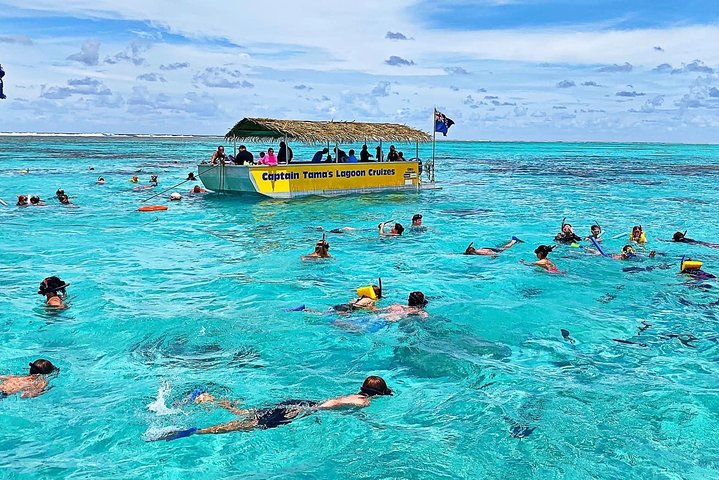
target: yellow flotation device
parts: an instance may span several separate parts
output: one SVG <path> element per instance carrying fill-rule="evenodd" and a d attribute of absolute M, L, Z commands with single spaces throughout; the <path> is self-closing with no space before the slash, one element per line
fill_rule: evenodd
<path fill-rule="evenodd" d="M 356 292 L 359 298 L 367 297 L 373 300 L 377 300 L 377 296 L 372 286 L 365 286 L 363 287 L 357 288 Z"/>
<path fill-rule="evenodd" d="M 631 233 L 630 232 L 629 239 L 631 241 L 633 241 L 637 243 L 646 243 L 647 240 L 644 232 L 643 231 L 639 239 L 637 240 L 636 241 Z"/>
<path fill-rule="evenodd" d="M 132 183 L 139 183 L 139 178 L 136 178 L 134 177 L 129 180 Z"/>
<path fill-rule="evenodd" d="M 695 260 L 689 259 L 687 259 L 682 261 L 681 266 L 681 272 L 684 272 L 686 270 L 696 269 L 700 269 L 702 267 L 703 263 L 703 262 Z"/>

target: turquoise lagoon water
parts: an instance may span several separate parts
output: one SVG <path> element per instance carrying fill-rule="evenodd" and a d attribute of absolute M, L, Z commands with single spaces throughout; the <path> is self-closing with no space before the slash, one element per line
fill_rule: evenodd
<path fill-rule="evenodd" d="M 703 288 L 678 275 L 678 259 L 686 254 L 704 261 L 705 270 L 719 274 L 719 250 L 660 242 L 684 228 L 692 238 L 719 241 L 719 146 L 618 144 L 439 143 L 436 175 L 442 191 L 294 201 L 251 200 L 229 195 L 186 196 L 164 213 L 135 212 L 148 193 L 133 192 L 129 176 L 158 174 L 163 188 L 182 181 L 198 159 L 207 158 L 219 139 L 0 138 L 0 196 L 11 205 L 1 208 L 0 371 L 20 372 L 36 357 L 48 357 L 62 369 L 50 392 L 32 401 L 14 397 L 1 400 L 0 469 L 1 478 L 602 478 L 705 479 L 719 476 L 719 406 L 718 283 Z M 360 411 L 321 412 L 277 429 L 182 439 L 174 442 L 146 442 L 167 429 L 209 425 L 232 418 L 225 412 L 172 404 L 197 386 L 252 406 L 264 406 L 290 398 L 321 399 L 355 391 L 368 374 L 382 375 L 395 392 Z M 381 305 L 404 301 L 411 290 L 421 290 L 429 297 L 429 318 L 355 328 L 337 326 L 331 316 L 283 310 L 301 304 L 320 310 L 351 299 L 355 289 L 379 277 L 384 279 L 386 296 Z M 619 251 L 632 225 L 641 223 L 658 258 L 628 263 L 589 255 L 580 248 L 559 247 L 551 256 L 565 275 L 551 275 L 520 264 L 540 243 L 550 243 L 564 216 L 583 236 L 595 220 L 605 228 L 605 249 Z M 43 277 L 55 274 L 69 282 L 69 310 L 49 313 L 35 292 Z M 392 239 L 377 238 L 376 223 L 392 219 L 406 224 L 420 211 L 430 230 Z M 300 262 L 320 235 L 315 226 L 360 228 L 345 235 L 330 234 L 332 261 Z M 466 245 L 497 246 L 514 234 L 526 241 L 495 258 L 462 256 Z M 12 206 L 19 193 L 39 194 L 47 207 L 19 208 Z M 77 208 L 62 207 L 51 198 L 59 186 L 72 196 Z M 693 335 L 698 339 L 686 346 L 671 334 Z M 656 266 L 651 271 L 624 272 L 626 266 Z M 575 344 L 563 340 L 562 328 L 569 330 Z M 613 339 L 631 340 L 646 346 L 617 343 Z M 100 174 L 108 180 L 104 187 L 94 183 Z M 167 203 L 169 192 L 151 203 Z M 296 147 L 298 157 L 313 150 Z"/>

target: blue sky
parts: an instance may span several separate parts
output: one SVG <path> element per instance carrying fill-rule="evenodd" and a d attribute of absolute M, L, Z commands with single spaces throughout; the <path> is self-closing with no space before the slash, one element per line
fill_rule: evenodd
<path fill-rule="evenodd" d="M 433 105 L 456 121 L 448 139 L 716 142 L 719 114 L 719 2 L 706 0 L 619 1 L 615 0 L 393 0 L 366 0 L 361 4 L 331 1 L 258 3 L 206 0 L 191 9 L 175 1 L 113 0 L 0 0 L 0 62 L 5 70 L 5 100 L 0 102 L 0 131 L 223 134 L 243 116 L 400 122 L 429 130 Z"/>

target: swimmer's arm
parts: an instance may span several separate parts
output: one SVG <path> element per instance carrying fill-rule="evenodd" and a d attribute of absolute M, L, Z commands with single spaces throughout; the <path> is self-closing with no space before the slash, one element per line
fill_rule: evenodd
<path fill-rule="evenodd" d="M 217 401 L 217 405 L 222 408 L 236 415 L 249 415 L 251 412 L 251 410 L 238 408 L 231 404 L 229 400 L 222 400 L 218 402 Z"/>

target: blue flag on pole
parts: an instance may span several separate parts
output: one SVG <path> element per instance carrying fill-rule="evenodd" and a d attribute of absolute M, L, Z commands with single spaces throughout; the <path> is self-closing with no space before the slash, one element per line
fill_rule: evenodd
<path fill-rule="evenodd" d="M 447 117 L 447 116 L 436 110 L 434 111 L 435 119 L 435 132 L 439 132 L 443 134 L 443 137 L 447 135 L 448 130 L 455 122 Z"/>

